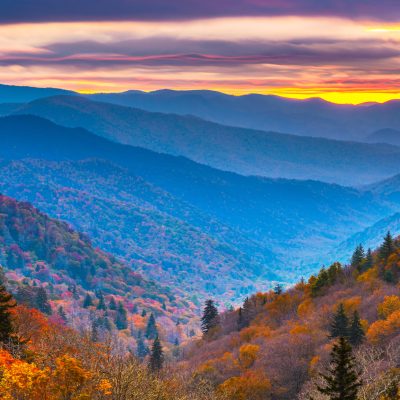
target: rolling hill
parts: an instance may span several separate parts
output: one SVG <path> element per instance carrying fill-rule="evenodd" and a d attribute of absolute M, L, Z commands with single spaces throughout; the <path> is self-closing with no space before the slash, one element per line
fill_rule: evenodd
<path fill-rule="evenodd" d="M 266 132 L 220 125 L 192 117 L 148 112 L 136 109 L 87 100 L 76 96 L 57 96 L 34 101 L 22 106 L 13 113 L 20 114 L 32 114 L 46 118 L 58 124 L 69 127 L 83 127 L 99 135 L 117 142 L 145 148 L 155 151 L 189 158 L 194 161 L 220 169 L 247 175 L 256 175 L 270 177 L 282 177 L 292 179 L 313 179 L 349 185 L 367 183 L 388 177 L 400 171 L 400 148 L 382 144 L 365 144 Z"/>

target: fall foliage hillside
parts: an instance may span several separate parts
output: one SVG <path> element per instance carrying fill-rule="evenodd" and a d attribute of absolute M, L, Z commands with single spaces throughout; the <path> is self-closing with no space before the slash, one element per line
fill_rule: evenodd
<path fill-rule="evenodd" d="M 183 364 L 192 369 L 195 377 L 213 382 L 216 392 L 236 400 L 260 400 L 269 399 L 280 400 L 307 399 L 324 400 L 329 398 L 315 390 L 321 379 L 320 373 L 326 370 L 330 351 L 335 340 L 334 317 L 343 308 L 347 326 L 344 335 L 354 342 L 353 351 L 363 384 L 357 397 L 362 400 L 398 399 L 397 395 L 390 394 L 400 384 L 400 292 L 399 288 L 400 266 L 400 239 L 393 240 L 389 234 L 380 248 L 372 254 L 357 247 L 350 266 L 345 266 L 335 263 L 307 281 L 300 282 L 286 291 L 279 287 L 267 293 L 258 293 L 246 300 L 241 308 L 220 314 L 218 324 L 207 333 L 204 338 L 189 345 L 186 349 Z"/>

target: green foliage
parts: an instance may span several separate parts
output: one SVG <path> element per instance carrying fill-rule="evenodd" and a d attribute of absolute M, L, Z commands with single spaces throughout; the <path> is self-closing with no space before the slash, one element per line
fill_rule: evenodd
<path fill-rule="evenodd" d="M 333 317 L 330 328 L 330 337 L 332 338 L 343 337 L 348 337 L 349 333 L 349 321 L 344 309 L 344 305 L 341 303 L 338 307 L 336 312 Z"/>
<path fill-rule="evenodd" d="M 386 261 L 390 254 L 395 250 L 395 246 L 393 238 L 390 232 L 389 230 L 384 238 L 384 242 L 379 249 L 379 256 L 382 260 Z"/>
<path fill-rule="evenodd" d="M 218 325 L 219 319 L 219 315 L 218 310 L 215 305 L 213 300 L 209 299 L 205 301 L 205 306 L 203 312 L 203 314 L 201 320 L 201 328 L 204 335 L 206 335 L 210 330 Z"/>
<path fill-rule="evenodd" d="M 361 385 L 358 374 L 355 369 L 351 346 L 344 337 L 340 337 L 337 343 L 334 344 L 331 354 L 331 363 L 327 374 L 321 374 L 321 376 L 325 382 L 325 387 L 318 386 L 318 391 L 323 394 L 328 396 L 329 400 L 357 400 L 357 396 L 358 390 Z"/>
<path fill-rule="evenodd" d="M 360 345 L 365 339 L 365 333 L 363 329 L 361 324 L 359 315 L 357 311 L 355 311 L 349 328 L 349 340 L 351 344 L 351 345 L 356 346 Z"/>
<path fill-rule="evenodd" d="M 351 261 L 351 266 L 355 268 L 360 272 L 361 271 L 365 256 L 365 254 L 363 246 L 360 243 L 356 248 L 352 256 Z"/>

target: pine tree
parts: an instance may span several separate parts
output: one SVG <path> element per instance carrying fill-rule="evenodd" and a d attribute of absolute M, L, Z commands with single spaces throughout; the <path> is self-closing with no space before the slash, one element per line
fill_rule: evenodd
<path fill-rule="evenodd" d="M 115 300 L 114 297 L 111 297 L 109 304 L 109 309 L 112 310 L 117 310 L 117 305 Z"/>
<path fill-rule="evenodd" d="M 84 299 L 83 306 L 83 308 L 87 308 L 92 306 L 94 305 L 93 302 L 92 298 L 89 293 L 87 293 Z"/>
<path fill-rule="evenodd" d="M 46 290 L 42 287 L 40 287 L 37 292 L 35 301 L 36 303 L 37 308 L 42 312 L 48 315 L 52 315 L 52 310 L 50 305 L 48 301 L 48 298 Z"/>
<path fill-rule="evenodd" d="M 149 361 L 149 369 L 154 373 L 159 372 L 162 368 L 164 360 L 163 350 L 158 336 L 155 337 L 151 350 Z"/>
<path fill-rule="evenodd" d="M 328 374 L 321 374 L 321 376 L 325 382 L 325 387 L 318 386 L 317 388 L 320 393 L 327 395 L 330 400 L 356 400 L 357 398 L 358 389 L 361 385 L 359 379 L 359 375 L 356 371 L 354 365 L 354 358 L 352 355 L 352 348 L 345 338 L 340 337 L 337 343 L 334 344 L 331 354 L 331 360 L 330 367 L 328 370 Z"/>
<path fill-rule="evenodd" d="M 103 294 L 100 291 L 97 296 L 99 300 L 97 307 L 97 310 L 103 310 L 105 311 L 107 309 L 104 298 Z"/>
<path fill-rule="evenodd" d="M 381 259 L 386 261 L 387 259 L 394 250 L 395 247 L 393 238 L 390 232 L 391 231 L 388 231 L 384 239 L 383 243 L 379 249 L 379 256 Z"/>
<path fill-rule="evenodd" d="M 363 266 L 362 271 L 366 271 L 373 267 L 373 261 L 374 263 L 372 252 L 370 248 L 368 248 L 365 259 L 365 262 Z"/>
<path fill-rule="evenodd" d="M 219 321 L 218 322 L 219 316 L 218 311 L 215 305 L 213 300 L 210 299 L 205 301 L 205 305 L 202 318 L 201 319 L 201 328 L 204 335 L 205 335 L 213 328 L 217 326 Z"/>
<path fill-rule="evenodd" d="M 283 286 L 280 284 L 276 284 L 276 286 L 274 288 L 274 293 L 277 295 L 279 295 L 283 293 Z"/>
<path fill-rule="evenodd" d="M 351 266 L 355 268 L 359 271 L 361 271 L 362 264 L 363 264 L 365 256 L 365 253 L 362 245 L 360 243 L 356 248 L 352 256 L 351 261 Z"/>
<path fill-rule="evenodd" d="M 238 312 L 237 326 L 239 331 L 244 327 L 243 324 L 243 314 L 242 307 L 239 307 Z"/>
<path fill-rule="evenodd" d="M 120 330 L 126 329 L 128 325 L 127 320 L 127 312 L 122 303 L 123 302 L 119 302 L 116 316 L 115 323 L 116 327 Z"/>
<path fill-rule="evenodd" d="M 148 347 L 145 344 L 143 340 L 142 334 L 140 331 L 137 339 L 137 343 L 136 356 L 141 360 L 142 360 L 148 355 L 150 351 Z"/>
<path fill-rule="evenodd" d="M 0 266 L 0 330 L 0 342 L 8 344 L 14 337 L 14 329 L 12 323 L 12 319 L 11 310 L 16 304 L 11 294 L 6 290 L 5 283 L 5 279 L 3 270 Z"/>
<path fill-rule="evenodd" d="M 365 334 L 363 329 L 361 323 L 359 315 L 357 311 L 355 311 L 353 315 L 353 317 L 349 330 L 349 340 L 351 344 L 351 345 L 356 346 L 360 345 L 365 339 Z"/>
<path fill-rule="evenodd" d="M 158 338 L 158 332 L 156 324 L 156 321 L 154 316 L 153 313 L 151 313 L 147 323 L 145 336 L 146 336 L 147 339 L 155 339 L 157 336 Z"/>
<path fill-rule="evenodd" d="M 144 309 L 143 308 L 141 315 L 143 317 L 145 317 L 147 315 L 147 311 Z"/>
<path fill-rule="evenodd" d="M 349 332 L 349 323 L 348 318 L 345 312 L 343 304 L 341 303 L 333 317 L 330 329 L 330 337 L 332 338 L 343 337 L 348 337 Z"/>

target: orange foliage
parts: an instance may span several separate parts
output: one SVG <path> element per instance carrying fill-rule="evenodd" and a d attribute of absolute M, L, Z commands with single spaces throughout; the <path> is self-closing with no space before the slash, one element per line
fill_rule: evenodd
<path fill-rule="evenodd" d="M 400 297 L 395 295 L 391 295 L 393 296 L 385 296 L 384 301 L 380 304 L 378 306 L 378 313 L 381 318 L 385 319 L 390 316 L 393 312 L 400 310 Z"/>
<path fill-rule="evenodd" d="M 389 315 L 389 317 L 385 320 L 379 320 L 373 323 L 369 328 L 367 332 L 367 338 L 373 343 L 379 342 L 379 341 L 392 334 L 400 332 L 400 311 L 396 311 Z"/>
<path fill-rule="evenodd" d="M 272 331 L 268 326 L 252 325 L 252 326 L 242 329 L 240 333 L 240 338 L 241 342 L 249 342 L 254 339 L 259 338 L 267 338 L 271 337 L 272 333 Z"/>
<path fill-rule="evenodd" d="M 239 361 L 241 366 L 246 369 L 251 367 L 254 363 L 257 357 L 257 355 L 259 351 L 259 346 L 250 344 L 245 344 L 240 347 L 239 352 Z"/>

